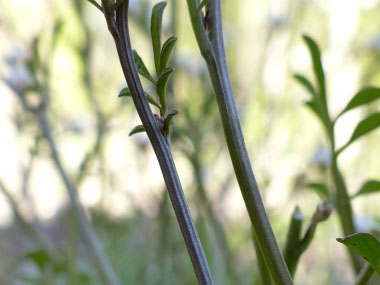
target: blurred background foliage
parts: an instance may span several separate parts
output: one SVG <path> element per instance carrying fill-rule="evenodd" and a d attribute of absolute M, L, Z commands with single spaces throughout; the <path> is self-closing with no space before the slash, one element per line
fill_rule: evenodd
<path fill-rule="evenodd" d="M 77 188 L 79 197 L 123 284 L 195 284 L 195 276 L 170 204 L 158 164 L 145 133 L 128 137 L 129 131 L 140 122 L 130 98 L 117 98 L 118 91 L 125 85 L 113 42 L 100 12 L 84 0 L 61 1 L 55 0 L 0 0 L 0 77 L 0 133 L 0 284 L 104 284 L 81 236 L 62 181 L 51 158 L 51 153 L 35 118 L 23 108 L 15 93 L 27 90 L 27 103 L 36 107 L 43 101 L 56 144 L 66 172 Z M 308 221 L 321 198 L 304 186 L 310 181 L 327 180 L 330 158 L 322 128 L 309 110 L 302 105 L 308 97 L 293 77 L 295 71 L 311 75 L 311 60 L 301 37 L 305 32 L 318 42 L 322 52 L 332 115 L 336 114 L 361 87 L 369 85 L 380 86 L 380 0 L 278 0 L 256 1 L 223 1 L 224 29 L 228 62 L 244 132 L 253 167 L 279 244 L 283 248 L 290 216 L 295 206 L 299 205 Z M 250 224 L 231 165 L 206 67 L 201 58 L 192 32 L 185 1 L 170 0 L 164 18 L 164 38 L 174 34 L 179 36 L 171 66 L 176 68 L 170 84 L 171 104 L 180 110 L 173 128 L 172 147 L 177 168 L 216 284 L 260 284 L 250 232 Z M 332 218 L 320 225 L 311 246 L 301 259 L 295 284 L 351 284 L 354 278 L 346 251 L 334 238 L 342 236 L 335 213 Z M 379 149 L 380 132 L 376 131 L 351 146 L 339 159 L 351 195 L 369 178 L 380 179 Z M 156 1 L 130 0 L 132 43 L 150 69 L 154 69 L 149 32 L 150 9 Z M 363 231 L 379 230 L 380 216 L 378 210 L 380 195 L 374 194 L 352 200 L 358 228 Z M 337 127 L 337 145 L 344 145 L 359 119 L 380 107 L 379 102 L 343 116 Z"/>

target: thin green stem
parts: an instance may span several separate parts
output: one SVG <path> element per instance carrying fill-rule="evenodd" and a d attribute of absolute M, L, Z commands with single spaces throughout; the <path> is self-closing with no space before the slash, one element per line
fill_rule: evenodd
<path fill-rule="evenodd" d="M 278 246 L 263 204 L 257 184 L 251 167 L 240 124 L 226 62 L 222 31 L 221 5 L 219 0 L 211 0 L 210 7 L 210 40 L 205 30 L 200 12 L 197 7 L 196 0 L 187 0 L 188 9 L 190 14 L 193 29 L 200 51 L 206 62 L 215 92 L 224 130 L 226 140 L 235 172 L 252 224 L 257 235 L 258 242 L 265 258 L 274 281 L 277 284 L 292 284 L 292 280 Z"/>
<path fill-rule="evenodd" d="M 336 205 L 340 221 L 343 231 L 344 235 L 349 235 L 356 232 L 353 216 L 354 217 L 350 198 L 346 187 L 345 182 L 341 173 L 338 166 L 338 155 L 335 151 L 334 127 L 329 118 L 330 126 L 329 130 L 330 134 L 330 142 L 332 157 L 331 168 L 331 172 L 333 180 L 335 185 L 336 194 Z M 358 273 L 362 267 L 362 263 L 358 255 L 353 252 L 348 250 L 354 270 Z"/>
<path fill-rule="evenodd" d="M 290 273 L 292 277 L 294 277 L 299 258 L 300 257 L 299 250 L 299 246 L 302 228 L 303 216 L 298 206 L 297 206 L 294 211 L 291 217 L 290 225 L 288 228 L 288 232 L 283 254 Z"/>
<path fill-rule="evenodd" d="M 371 278 L 374 271 L 373 267 L 368 263 L 366 263 L 362 268 L 360 272 L 355 281 L 354 285 L 366 285 L 369 281 Z"/>
<path fill-rule="evenodd" d="M 258 267 L 260 275 L 262 285 L 270 285 L 272 284 L 270 272 L 269 271 L 264 257 L 262 253 L 255 233 L 253 227 L 251 227 L 252 239 L 256 254 Z"/>
<path fill-rule="evenodd" d="M 141 82 L 137 73 L 129 37 L 128 18 L 128 9 L 129 1 L 125 0 L 121 6 L 116 11 L 116 19 L 113 12 L 107 8 L 108 0 L 102 0 L 106 22 L 109 30 L 114 39 L 120 62 L 122 69 L 133 99 L 135 106 L 156 154 L 169 194 L 173 207 L 189 253 L 199 284 L 213 284 L 213 282 L 207 261 L 188 207 L 176 169 L 172 156 L 169 143 L 162 134 L 149 106 L 143 90 Z"/>
<path fill-rule="evenodd" d="M 102 6 L 98 4 L 95 0 L 86 0 L 96 7 L 99 11 L 103 12 L 103 10 Z"/>

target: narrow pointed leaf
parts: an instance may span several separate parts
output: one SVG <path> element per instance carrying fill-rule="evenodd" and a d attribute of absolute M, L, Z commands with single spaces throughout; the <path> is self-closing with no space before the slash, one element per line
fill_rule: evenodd
<path fill-rule="evenodd" d="M 344 244 L 347 247 L 365 259 L 373 268 L 380 276 L 380 243 L 373 235 L 366 233 L 356 233 L 349 236 L 342 238 L 337 238 L 337 241 Z"/>
<path fill-rule="evenodd" d="M 306 35 L 303 35 L 303 38 L 307 45 L 309 49 L 312 58 L 313 66 L 314 73 L 317 79 L 318 83 L 319 90 L 319 94 L 324 105 L 325 103 L 326 105 L 326 100 L 325 81 L 325 77 L 323 68 L 322 64 L 320 51 L 318 46 L 313 39 Z"/>
<path fill-rule="evenodd" d="M 309 100 L 311 101 L 306 101 L 304 104 L 312 111 L 320 118 L 319 111 L 317 104 L 315 101 L 316 100 Z"/>
<path fill-rule="evenodd" d="M 132 97 L 132 95 L 128 87 L 124 87 L 119 93 L 118 97 Z M 159 104 L 151 95 L 144 91 L 146 97 L 148 102 L 158 108 L 160 108 L 160 106 Z"/>
<path fill-rule="evenodd" d="M 129 136 L 131 136 L 138 133 L 145 132 L 145 129 L 143 125 L 139 125 L 135 127 L 129 134 Z"/>
<path fill-rule="evenodd" d="M 380 113 L 374 113 L 369 116 L 361 121 L 356 127 L 350 139 L 349 144 L 350 144 L 362 136 L 374 130 L 380 126 Z"/>
<path fill-rule="evenodd" d="M 154 6 L 152 10 L 151 25 L 151 33 L 154 56 L 154 58 L 155 66 L 157 74 L 159 74 L 160 60 L 161 46 L 161 38 L 162 22 L 162 18 L 164 10 L 166 6 L 167 2 L 159 2 Z"/>
<path fill-rule="evenodd" d="M 155 82 L 153 78 L 149 72 L 142 59 L 139 55 L 136 50 L 133 50 L 133 53 L 134 59 L 138 73 L 150 81 L 154 84 L 155 84 Z"/>
<path fill-rule="evenodd" d="M 170 37 L 164 44 L 161 51 L 160 56 L 160 61 L 159 74 L 166 68 L 169 61 L 170 56 L 172 52 L 174 46 L 177 40 L 177 37 Z"/>
<path fill-rule="evenodd" d="M 157 93 L 159 97 L 161 106 L 164 108 L 166 108 L 166 89 L 167 83 L 171 74 L 174 70 L 171 68 L 167 68 L 163 70 L 161 74 L 157 80 L 157 86 L 156 84 Z"/>
<path fill-rule="evenodd" d="M 307 78 L 299 74 L 295 74 L 294 77 L 313 97 L 316 97 L 316 93 L 313 86 Z"/>
<path fill-rule="evenodd" d="M 132 95 L 128 87 L 124 87 L 126 88 L 121 89 L 118 95 L 118 97 L 131 97 Z"/>
<path fill-rule="evenodd" d="M 374 193 L 380 191 L 380 181 L 374 180 L 369 180 L 363 184 L 359 190 L 352 198 L 354 198 L 361 195 Z"/>
<path fill-rule="evenodd" d="M 306 185 L 308 186 L 307 187 L 316 192 L 322 199 L 326 200 L 329 196 L 329 191 L 328 187 L 324 184 L 320 183 L 310 183 Z"/>
<path fill-rule="evenodd" d="M 168 114 L 166 117 L 164 123 L 165 121 L 165 134 L 167 137 L 168 133 L 169 135 L 171 122 L 173 118 L 173 117 L 177 115 L 179 113 L 178 109 L 172 109 Z"/>
<path fill-rule="evenodd" d="M 358 92 L 354 96 L 339 115 L 337 116 L 339 117 L 346 112 L 355 108 L 363 105 L 368 104 L 378 99 L 380 99 L 380 88 L 370 87 L 363 89 Z"/>

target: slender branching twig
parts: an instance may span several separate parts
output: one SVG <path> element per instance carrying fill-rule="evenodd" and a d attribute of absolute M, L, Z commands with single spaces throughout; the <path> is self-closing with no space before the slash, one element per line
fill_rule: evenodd
<path fill-rule="evenodd" d="M 172 156 L 169 143 L 163 135 L 149 106 L 146 98 L 139 78 L 136 69 L 129 37 L 128 22 L 128 10 L 129 0 L 124 0 L 115 13 L 110 7 L 110 2 L 106 0 L 102 0 L 103 8 L 108 28 L 114 39 L 122 69 L 138 113 L 155 152 L 164 178 L 175 213 L 185 241 L 199 284 L 213 284 L 211 274 L 196 230 L 181 185 Z"/>
<path fill-rule="evenodd" d="M 253 226 L 257 237 L 258 243 L 266 260 L 274 281 L 278 284 L 292 284 L 292 280 L 278 246 L 263 204 L 257 184 L 251 167 L 240 124 L 226 62 L 222 30 L 222 26 L 221 5 L 220 0 L 211 0 L 206 9 L 210 16 L 204 21 L 201 11 L 198 10 L 197 1 L 193 0 L 187 0 L 188 7 L 193 28 L 200 51 L 206 62 L 215 92 L 227 143 L 237 179 Z M 205 30 L 209 30 L 209 34 Z"/>

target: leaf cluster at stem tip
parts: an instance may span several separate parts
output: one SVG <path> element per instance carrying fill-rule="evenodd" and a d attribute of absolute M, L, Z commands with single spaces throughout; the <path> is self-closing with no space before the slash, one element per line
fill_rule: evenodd
<path fill-rule="evenodd" d="M 165 8 L 168 2 L 159 2 L 152 8 L 151 25 L 151 36 L 156 76 L 152 76 L 141 57 L 135 49 L 133 52 L 134 59 L 136 66 L 136 68 L 139 74 L 150 82 L 154 86 L 158 99 L 148 93 L 149 92 L 144 91 L 148 102 L 159 109 L 160 115 L 159 120 L 163 122 L 164 126 L 161 131 L 166 138 L 169 135 L 170 125 L 174 116 L 178 114 L 178 109 L 168 110 L 166 101 L 167 91 L 167 85 L 171 74 L 173 73 L 174 69 L 167 66 L 175 44 L 178 38 L 174 36 L 170 37 L 161 45 L 162 26 L 163 14 Z M 128 134 L 131 135 L 146 131 L 142 125 L 138 125 Z M 127 87 L 121 90 L 118 97 L 131 97 L 132 95 Z"/>

